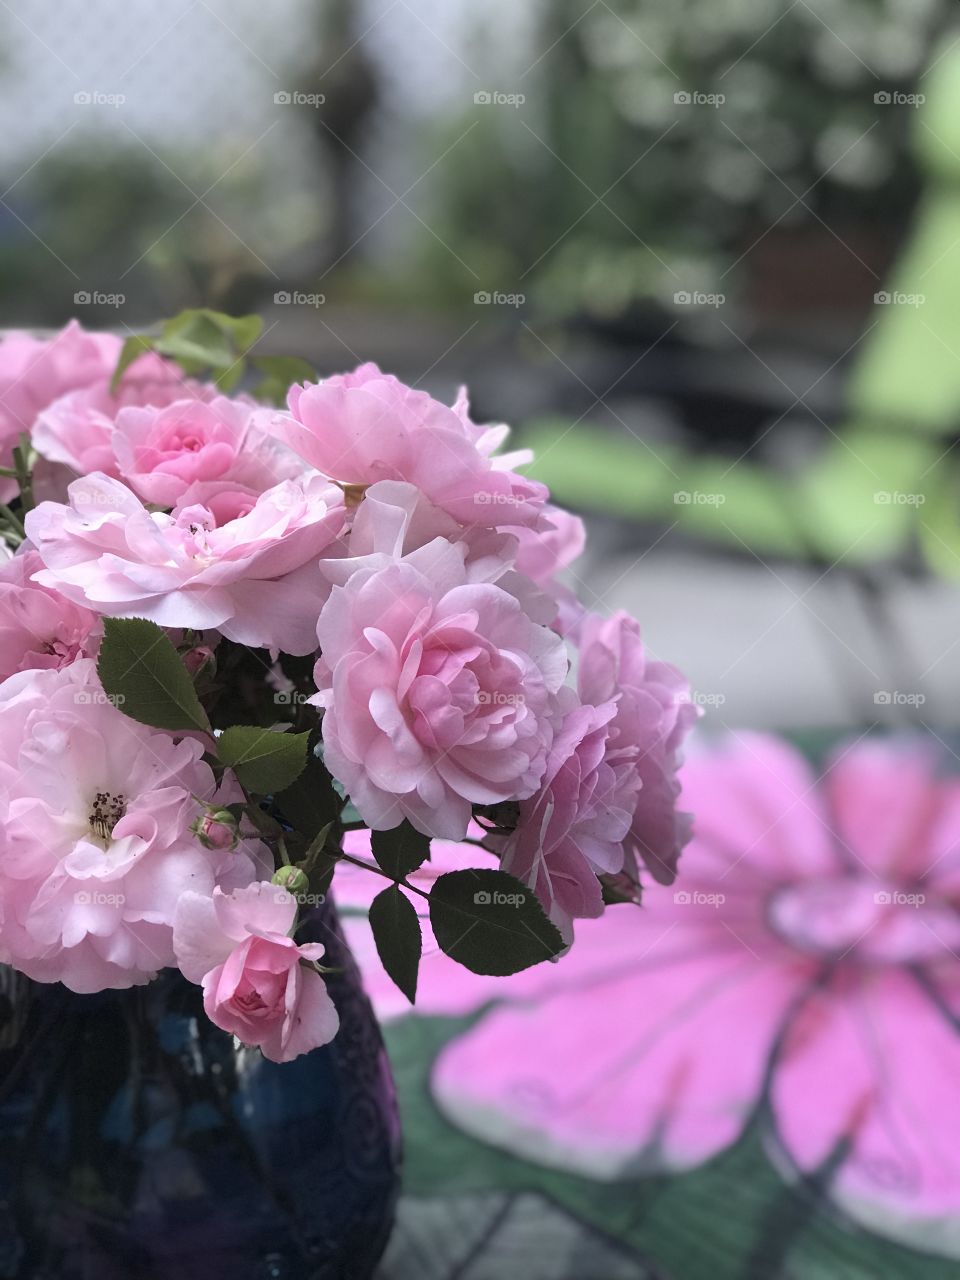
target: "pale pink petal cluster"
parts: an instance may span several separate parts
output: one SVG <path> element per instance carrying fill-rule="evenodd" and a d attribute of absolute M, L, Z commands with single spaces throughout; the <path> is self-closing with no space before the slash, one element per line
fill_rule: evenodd
<path fill-rule="evenodd" d="M 72 320 L 62 331 L 51 338 L 38 338 L 26 332 L 9 332 L 0 342 L 0 465 L 11 466 L 12 449 L 21 434 L 31 432 L 41 411 L 61 396 L 109 378 L 118 359 L 122 342 L 112 335 L 88 333 Z M 0 482 L 0 500 L 7 501 L 16 494 L 16 482 L 3 478 Z"/>
<path fill-rule="evenodd" d="M 358 570 L 343 587 L 335 587 L 319 618 L 318 631 L 321 653 L 315 676 L 326 711 L 323 720 L 325 760 L 369 825 L 383 829 L 398 825 L 405 817 L 425 834 L 457 839 L 466 832 L 473 804 L 490 804 L 532 794 L 542 778 L 558 715 L 558 694 L 569 664 L 560 637 L 528 617 L 516 597 L 494 584 L 469 582 L 462 548 L 439 539 L 416 555 L 382 569 Z"/>
<path fill-rule="evenodd" d="M 501 867 L 529 885 L 569 945 L 573 938 L 573 919 L 601 916 L 604 908 L 599 876 L 619 874 L 624 864 L 624 842 L 631 828 L 640 785 L 635 752 L 611 750 L 609 727 L 618 710 L 614 701 L 599 705 L 575 704 L 567 713 L 552 745 L 540 790 L 532 798 L 520 801 L 517 830 L 504 841 L 491 841 L 501 854 Z"/>
<path fill-rule="evenodd" d="M 403 480 L 417 487 L 429 501 L 463 525 L 540 525 L 547 494 L 545 487 L 512 471 L 490 456 L 492 443 L 483 429 L 471 425 L 461 402 L 453 409 L 381 372 L 375 364 L 364 364 L 351 373 L 292 388 L 288 401 L 289 413 L 275 415 L 273 427 L 279 438 L 310 465 L 336 481 L 352 485 L 370 485 L 382 480 Z M 497 443 L 503 434 L 497 428 Z"/>
<path fill-rule="evenodd" d="M 33 575 L 43 570 L 43 563 L 36 551 L 25 543 L 15 556 L 0 565 L 0 681 L 23 670 L 58 668 L 69 664 L 80 656 L 93 656 L 98 646 L 102 623 L 99 615 L 33 580 Z"/>
<path fill-rule="evenodd" d="M 297 915 L 297 900 L 273 883 L 259 882 L 226 894 L 218 887 L 210 897 L 188 889 L 180 896 L 174 927 L 174 946 L 179 966 L 187 978 L 203 987 L 205 1011 L 210 1020 L 248 1045 L 259 1045 L 267 1059 L 284 1063 L 333 1039 L 339 1027 L 338 1015 L 315 963 L 324 955 L 324 946 L 316 943 L 296 944 L 290 935 Z"/>
<path fill-rule="evenodd" d="M 319 570 L 319 559 L 345 526 L 346 515 L 342 492 L 315 473 L 296 481 L 285 481 L 260 494 L 226 482 L 192 486 L 171 513 L 152 512 L 121 482 L 96 472 L 71 484 L 68 505 L 44 502 L 27 516 L 27 531 L 46 566 L 36 580 L 108 617 L 143 617 L 168 627 L 213 628 L 239 643 L 280 649 L 293 654 L 307 654 L 316 647 L 315 620 L 327 585 Z"/>
<path fill-rule="evenodd" d="M 41 982 L 61 981 L 73 991 L 87 992 L 148 982 L 162 967 L 174 965 L 173 915 L 185 889 L 211 894 L 222 877 L 234 884 L 255 880 L 265 849 L 248 845 L 227 855 L 206 849 L 190 829 L 204 802 L 236 800 L 238 791 L 218 788 L 199 741 L 152 730 L 129 719 L 105 696 L 92 662 L 82 658 L 61 669 L 23 672 L 0 685 L 0 959 Z"/>
<path fill-rule="evenodd" d="M 688 682 L 674 666 L 646 657 L 637 621 L 622 611 L 609 619 L 589 614 L 580 625 L 578 687 L 583 701 L 596 704 L 617 697 L 617 711 L 610 727 L 611 746 L 619 752 L 633 752 L 641 790 L 624 848 L 632 870 L 639 859 L 656 881 L 668 884 L 676 877 L 679 854 L 690 837 L 690 818 L 677 808 L 680 791 L 678 776 L 683 741 L 698 717 L 699 709 L 692 703 Z"/>

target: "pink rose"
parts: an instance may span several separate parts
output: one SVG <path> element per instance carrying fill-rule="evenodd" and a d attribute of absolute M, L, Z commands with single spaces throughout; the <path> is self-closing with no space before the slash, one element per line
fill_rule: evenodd
<path fill-rule="evenodd" d="M 260 412 L 252 404 L 219 396 L 208 403 L 195 399 L 180 399 L 163 407 L 129 407 L 119 410 L 111 442 L 120 476 L 147 502 L 167 506 L 175 505 L 194 483 L 227 479 L 260 492 L 285 479 L 292 478 L 305 470 L 301 461 L 254 426 Z"/>
<path fill-rule="evenodd" d="M 342 530 L 347 518 L 341 491 L 314 473 L 297 482 L 286 481 L 261 494 L 225 483 L 193 487 L 171 514 L 149 512 L 123 483 L 97 473 L 70 484 L 68 505 L 44 502 L 26 516 L 27 531 L 46 567 L 36 579 L 78 603 L 85 602 L 106 616 L 148 618 L 163 626 L 219 629 L 224 636 L 243 644 L 276 648 L 292 654 L 307 654 L 316 648 L 315 623 L 328 586 L 318 566 L 319 558 Z"/>
<path fill-rule="evenodd" d="M 462 548 L 439 539 L 395 564 L 355 572 L 343 586 L 335 586 L 317 624 L 322 656 L 314 672 L 325 711 L 322 728 L 326 763 L 371 827 L 388 830 L 407 818 L 424 834 L 459 839 L 467 829 L 473 803 L 490 804 L 531 795 L 540 783 L 552 738 L 558 691 L 569 667 L 561 639 L 530 619 L 515 596 L 495 584 L 469 582 Z"/>
<path fill-rule="evenodd" d="M 207 801 L 222 805 L 241 798 L 235 782 L 219 790 L 199 742 L 148 728 L 124 716 L 103 694 L 92 660 L 80 659 L 62 670 L 29 671 L 10 677 L 0 687 L 0 959 L 41 982 L 61 981 L 77 993 L 146 983 L 163 967 L 174 964 L 172 925 L 177 902 L 187 888 L 210 894 L 219 881 L 235 886 L 256 879 L 269 855 L 260 842 L 244 843 L 228 854 L 205 850 L 191 829 Z"/>
<path fill-rule="evenodd" d="M 116 477 L 119 473 L 112 443 L 115 418 L 127 406 L 154 406 L 158 408 L 185 399 L 202 402 L 216 397 L 216 389 L 186 378 L 177 366 L 153 353 L 144 353 L 125 373 L 116 391 L 110 389 L 116 357 L 91 381 L 62 395 L 47 406 L 37 419 L 32 438 L 34 446 L 47 461 L 62 464 L 80 475 L 99 470 Z"/>
<path fill-rule="evenodd" d="M 541 789 L 534 796 L 520 802 L 518 826 L 506 840 L 490 839 L 488 843 L 502 851 L 501 867 L 529 885 L 568 944 L 573 940 L 572 919 L 601 916 L 604 905 L 598 875 L 619 873 L 624 861 L 623 841 L 629 832 L 640 785 L 635 751 L 612 752 L 608 740 L 609 726 L 618 709 L 612 700 L 600 706 L 573 705 L 567 713 L 551 748 Z M 572 703 L 577 697 L 569 690 Z"/>
<path fill-rule="evenodd" d="M 647 661 L 636 620 L 621 611 L 608 620 L 591 613 L 582 624 L 578 680 L 582 700 L 596 704 L 620 694 L 616 715 L 610 727 L 611 742 L 619 749 L 636 749 L 641 788 L 626 845 L 628 861 L 633 865 L 639 857 L 657 882 L 668 885 L 676 878 L 678 856 L 690 836 L 690 817 L 676 810 L 680 787 L 676 774 L 682 761 L 679 747 L 700 713 L 690 702 L 689 684 L 678 670 L 667 663 Z"/>
<path fill-rule="evenodd" d="M 268 882 L 260 882 L 227 894 L 216 888 L 212 897 L 189 891 L 183 894 L 175 914 L 174 943 L 178 964 L 188 980 L 202 984 L 205 1010 L 210 1020 L 246 1044 L 260 1046 L 265 1057 L 275 1062 L 286 1062 L 334 1039 L 340 1022 L 322 977 L 312 965 L 325 954 L 322 944 L 297 945 L 290 936 L 297 914 L 296 900 L 284 890 Z"/>
<path fill-rule="evenodd" d="M 75 389 L 87 386 L 111 374 L 120 353 L 122 341 L 113 335 L 86 333 L 76 321 L 71 321 L 60 333 L 49 339 L 36 338 L 25 332 L 9 332 L 0 343 L 0 464 L 8 466 L 12 464 L 12 449 L 21 433 L 31 433 L 41 411 L 59 397 Z M 9 479 L 0 480 L 0 501 L 8 501 L 16 495 L 16 481 Z"/>
<path fill-rule="evenodd" d="M 32 581 L 32 575 L 43 569 L 43 563 L 34 549 L 25 544 L 16 556 L 0 565 L 0 681 L 17 672 L 33 668 L 58 668 L 73 662 L 78 656 L 90 656 L 98 648 L 101 622 L 96 614 L 68 600 L 57 592 Z"/>
<path fill-rule="evenodd" d="M 352 373 L 292 388 L 288 398 L 289 413 L 274 416 L 273 431 L 310 465 L 343 484 L 370 485 L 382 480 L 402 480 L 417 486 L 430 502 L 455 518 L 462 525 L 539 525 L 547 492 L 544 486 L 513 473 L 485 451 L 493 444 L 483 429 L 471 425 L 463 412 L 440 404 L 427 394 L 408 387 L 373 364 L 364 364 Z M 497 443 L 502 437 L 502 428 L 494 432 Z"/>

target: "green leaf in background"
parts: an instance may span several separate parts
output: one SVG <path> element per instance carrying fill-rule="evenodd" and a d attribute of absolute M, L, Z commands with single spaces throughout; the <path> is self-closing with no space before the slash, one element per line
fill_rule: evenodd
<path fill-rule="evenodd" d="M 413 905 L 395 884 L 378 894 L 370 906 L 369 920 L 379 956 L 388 975 L 410 1002 L 414 1004 L 422 949 L 422 936 L 420 922 Z"/>
<path fill-rule="evenodd" d="M 307 381 L 314 382 L 317 378 L 317 372 L 309 362 L 298 357 L 280 356 L 260 356 L 251 359 L 251 364 L 263 375 L 262 380 L 253 389 L 254 396 L 258 399 L 280 405 L 285 404 L 289 389 L 295 384 Z"/>
<path fill-rule="evenodd" d="M 563 947 L 562 936 L 545 914 L 532 891 L 516 878 L 502 871 L 480 868 L 446 873 L 436 881 L 429 897 L 430 920 L 439 946 L 449 956 L 475 973 L 502 976 L 517 972 L 559 954 Z"/>
<path fill-rule="evenodd" d="M 306 767 L 310 733 L 277 732 L 255 726 L 231 726 L 217 738 L 217 754 L 222 763 L 232 768 L 242 784 L 247 790 L 263 795 L 275 794 L 291 786 Z"/>
<path fill-rule="evenodd" d="M 389 831 L 371 831 L 371 847 L 374 858 L 381 869 L 396 880 L 401 880 L 414 871 L 429 857 L 430 839 L 413 828 L 405 819 L 401 825 Z"/>
<path fill-rule="evenodd" d="M 104 623 L 104 636 L 98 660 L 98 671 L 104 690 L 128 716 L 144 724 L 163 729 L 210 731 L 209 720 L 198 698 L 191 678 L 168 636 L 157 624 L 144 619 L 107 619 Z"/>
<path fill-rule="evenodd" d="M 125 342 L 112 382 L 114 391 L 125 370 L 145 351 L 152 351 L 176 361 L 187 374 L 197 376 L 209 372 L 220 389 L 226 392 L 234 388 L 243 376 L 246 368 L 246 354 L 259 337 L 264 324 L 260 316 L 234 317 L 208 309 L 188 309 L 163 324 L 160 335 L 134 335 Z"/>

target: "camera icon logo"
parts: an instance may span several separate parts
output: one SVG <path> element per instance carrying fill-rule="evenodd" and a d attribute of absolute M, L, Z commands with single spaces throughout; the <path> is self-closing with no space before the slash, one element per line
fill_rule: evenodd
<path fill-rule="evenodd" d="M 91 294 L 87 291 L 79 291 L 74 293 L 74 305 L 89 305 L 91 302 Z"/>
<path fill-rule="evenodd" d="M 92 102 L 92 94 L 88 91 L 79 91 L 74 94 L 73 100 L 76 105 L 90 105 Z"/>
<path fill-rule="evenodd" d="M 674 902 L 679 905 L 689 905 L 691 902 L 691 896 L 689 892 L 680 890 L 674 893 L 673 898 Z"/>
<path fill-rule="evenodd" d="M 890 91 L 876 91 L 873 100 L 876 105 L 889 105 L 892 101 L 892 97 Z"/>
<path fill-rule="evenodd" d="M 480 890 L 474 894 L 473 900 L 476 905 L 490 905 L 492 900 L 490 891 Z"/>
<path fill-rule="evenodd" d="M 292 94 L 288 91 L 278 91 L 273 96 L 273 100 L 276 105 L 290 105 L 292 102 Z"/>
<path fill-rule="evenodd" d="M 874 896 L 874 902 L 878 905 L 890 905 L 892 902 L 892 894 L 888 891 L 879 891 Z"/>
<path fill-rule="evenodd" d="M 891 294 L 886 291 L 876 292 L 874 296 L 874 303 L 877 305 L 889 305 L 892 300 Z"/>
<path fill-rule="evenodd" d="M 475 105 L 490 105 L 492 102 L 492 94 L 488 91 L 479 91 L 474 94 L 473 99 Z"/>
<path fill-rule="evenodd" d="M 692 500 L 691 493 L 687 491 L 676 491 L 673 496 L 673 500 L 675 504 L 684 505 L 690 505 Z"/>
<path fill-rule="evenodd" d="M 292 300 L 290 292 L 286 291 L 279 291 L 274 294 L 274 301 L 275 305 L 290 305 Z"/>
<path fill-rule="evenodd" d="M 875 705 L 891 705 L 892 701 L 892 694 L 888 691 L 877 691 L 874 695 L 874 701 Z"/>
<path fill-rule="evenodd" d="M 477 291 L 474 295 L 474 305 L 489 305 L 492 300 L 491 294 L 487 291 Z"/>
<path fill-rule="evenodd" d="M 689 291 L 679 291 L 674 293 L 674 301 L 675 305 L 690 305 L 692 299 Z"/>
<path fill-rule="evenodd" d="M 674 93 L 673 98 L 674 103 L 678 105 L 689 105 L 692 101 L 692 97 L 690 91 L 679 91 Z"/>

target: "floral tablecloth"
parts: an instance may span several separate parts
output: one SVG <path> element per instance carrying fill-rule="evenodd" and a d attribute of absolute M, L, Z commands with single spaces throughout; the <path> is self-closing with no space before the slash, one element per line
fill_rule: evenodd
<path fill-rule="evenodd" d="M 645 908 L 612 907 L 601 928 L 582 921 L 570 955 L 502 982 L 466 973 L 426 942 L 417 1012 L 412 1014 L 380 969 L 363 914 L 365 876 L 338 881 L 348 932 L 382 1017 L 399 1087 L 406 1135 L 405 1193 L 382 1279 L 524 1276 L 525 1280 L 593 1280 L 655 1276 L 686 1280 L 874 1280 L 950 1280 L 960 1273 L 960 942 L 956 905 L 960 870 L 960 780 L 928 746 L 909 739 L 850 739 L 813 761 L 779 738 L 742 734 L 695 752 L 686 769 L 686 800 L 697 816 L 697 833 L 676 886 L 649 890 Z M 425 876 L 476 860 L 476 848 L 436 845 Z"/>

